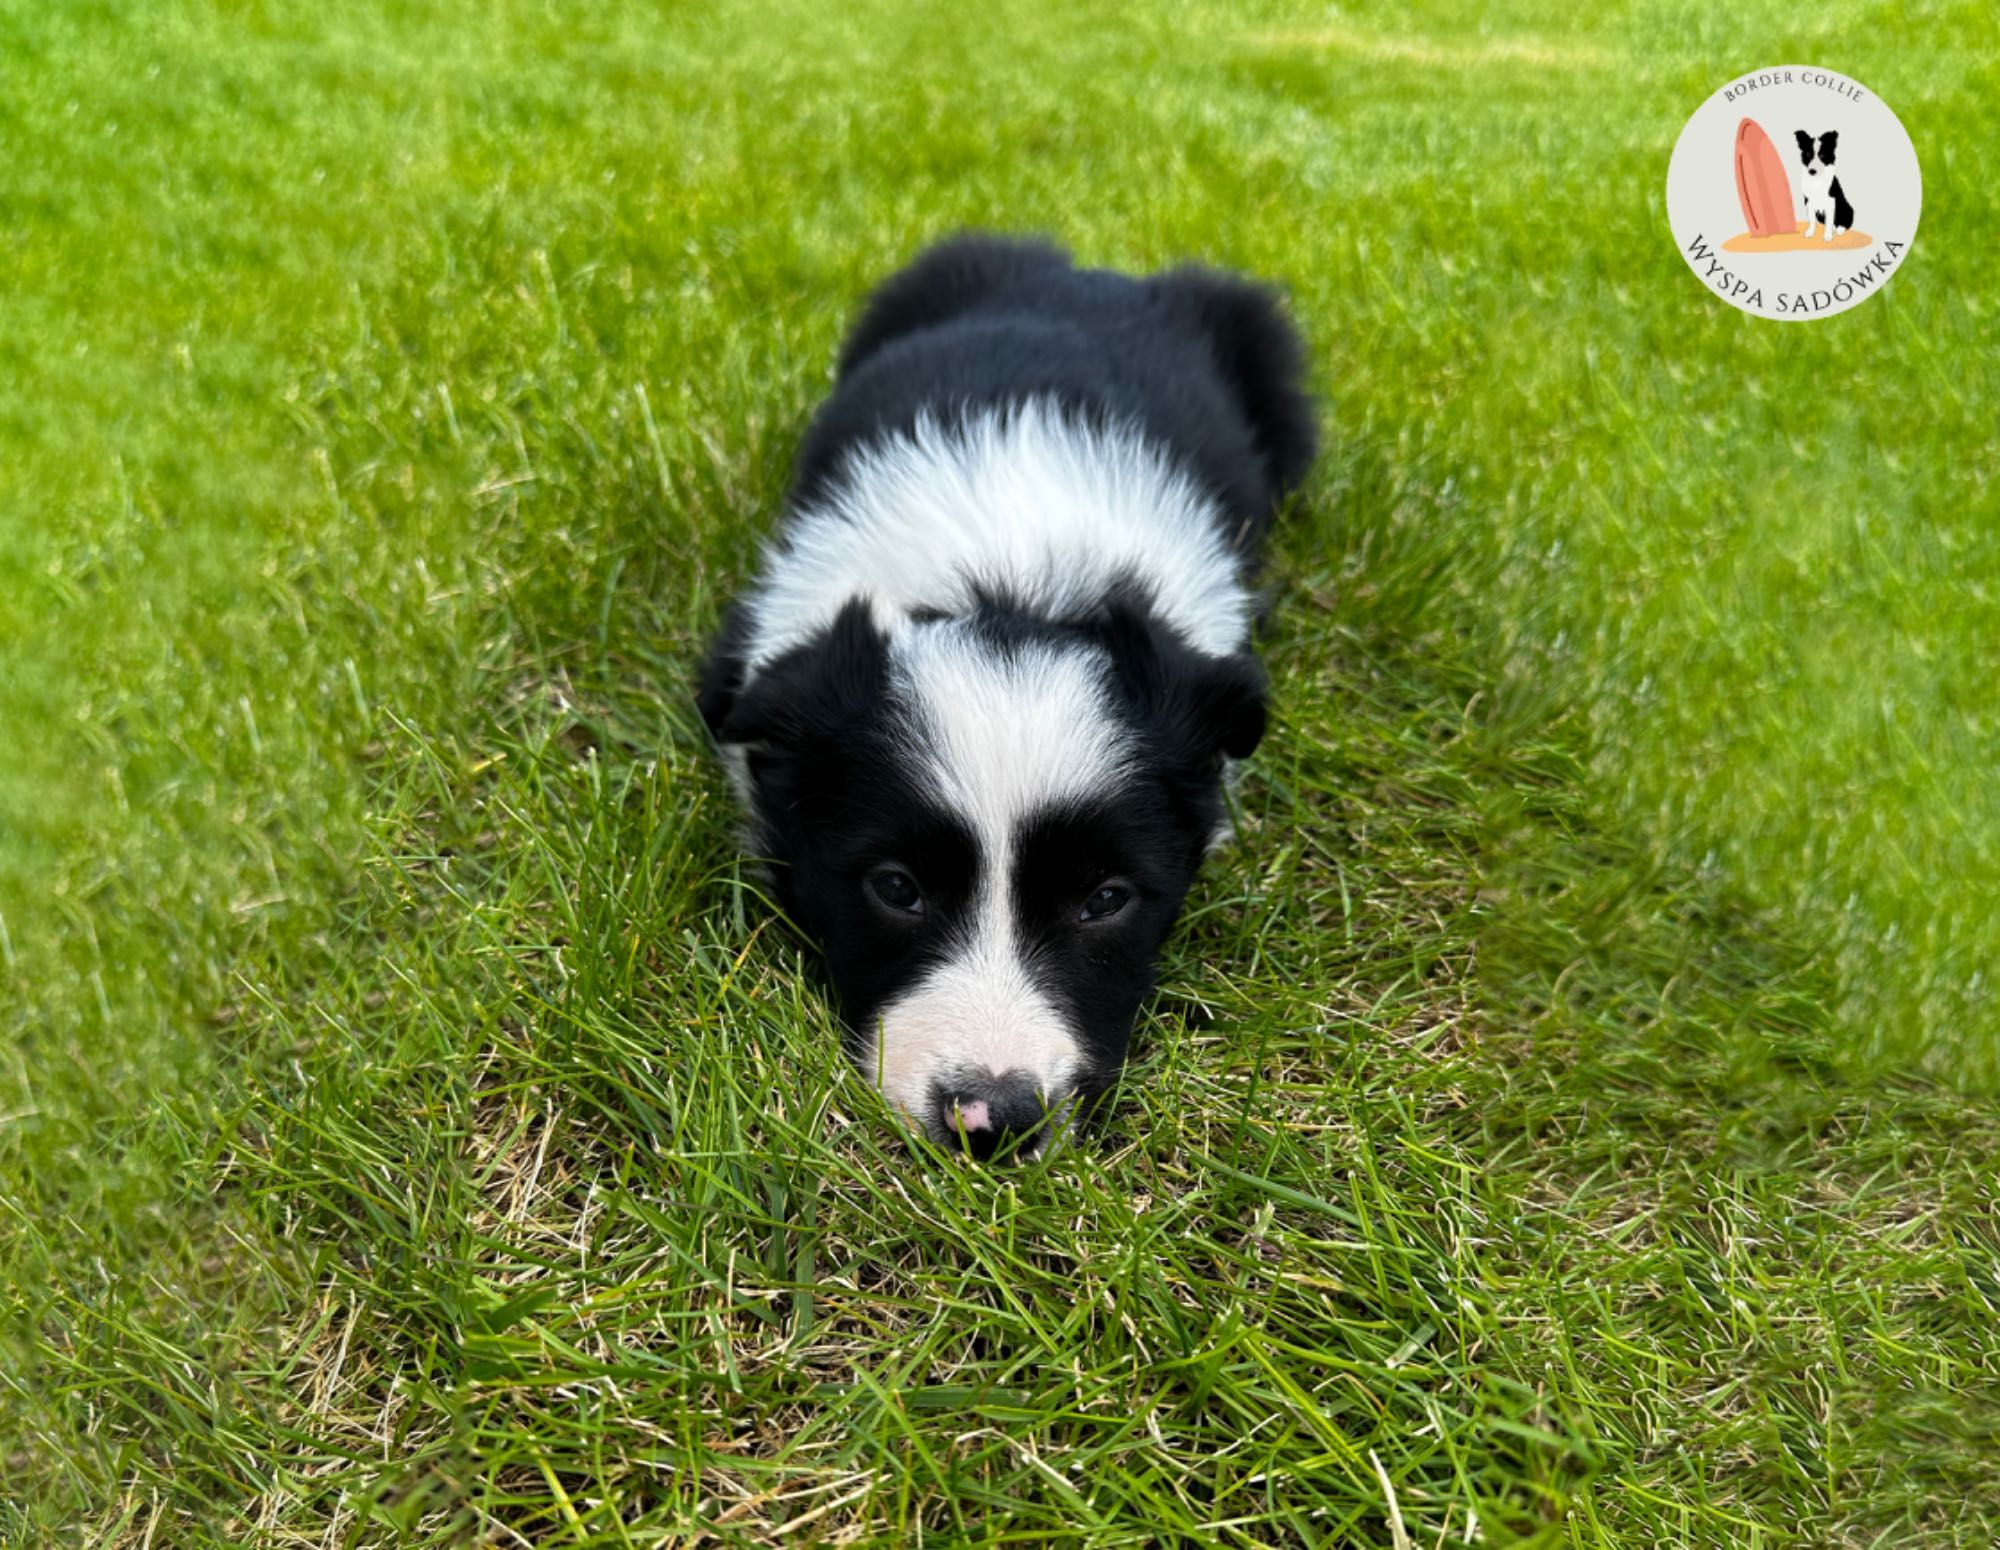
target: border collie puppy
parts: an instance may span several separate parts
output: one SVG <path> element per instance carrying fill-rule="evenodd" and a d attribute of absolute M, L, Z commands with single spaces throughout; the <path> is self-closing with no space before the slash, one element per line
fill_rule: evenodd
<path fill-rule="evenodd" d="M 1837 231 L 1844 232 L 1853 228 L 1854 211 L 1846 196 L 1839 178 L 1832 173 L 1838 139 L 1838 131 L 1824 132 L 1816 141 L 1808 131 L 1798 130 L 1794 133 L 1805 171 L 1801 194 L 1801 206 L 1808 228 L 1817 225 L 1823 241 L 1831 243 Z"/>
<path fill-rule="evenodd" d="M 800 445 L 786 517 L 749 589 L 730 607 L 702 675 L 698 706 L 727 763 L 779 903 L 822 949 L 858 1068 L 917 1131 L 985 1158 L 999 1148 L 1030 1152 L 1099 1098 L 1118 1073 L 1160 949 L 1206 850 L 1224 829 L 1224 766 L 1253 752 L 1265 727 L 1265 680 L 1249 649 L 1257 552 L 1274 508 L 1308 471 L 1317 439 L 1298 338 L 1267 290 L 1225 275 L 1189 268 L 1143 278 L 1076 267 L 1054 246 L 968 235 L 934 247 L 876 291 L 842 349 L 835 384 Z"/>

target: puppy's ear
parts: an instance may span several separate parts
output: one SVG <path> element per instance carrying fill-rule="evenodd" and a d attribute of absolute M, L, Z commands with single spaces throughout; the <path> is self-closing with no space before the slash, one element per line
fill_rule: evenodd
<path fill-rule="evenodd" d="M 1222 757 L 1246 759 L 1260 743 L 1267 721 L 1267 679 L 1255 658 L 1246 652 L 1218 658 L 1195 650 L 1142 607 L 1120 601 L 1107 609 L 1101 628 L 1120 686 L 1171 764 L 1200 769 L 1216 766 Z"/>
<path fill-rule="evenodd" d="M 720 740 L 722 727 L 730 715 L 742 685 L 752 620 L 744 603 L 736 602 L 728 607 L 699 674 L 696 695 L 697 708 L 711 735 Z"/>
<path fill-rule="evenodd" d="M 794 750 L 838 738 L 861 720 L 883 692 L 887 666 L 887 637 L 874 625 L 866 600 L 856 597 L 814 638 L 768 664 L 744 687 L 740 659 L 728 694 L 704 695 L 702 712 L 718 742 Z"/>
<path fill-rule="evenodd" d="M 1814 144 L 1812 135 L 1801 128 L 1795 132 L 1795 139 L 1803 159 L 1809 162 L 1813 154 Z"/>
<path fill-rule="evenodd" d="M 1822 134 L 1819 139 L 1818 151 L 1820 160 L 1825 164 L 1830 165 L 1834 163 L 1839 131 L 1829 131 Z"/>

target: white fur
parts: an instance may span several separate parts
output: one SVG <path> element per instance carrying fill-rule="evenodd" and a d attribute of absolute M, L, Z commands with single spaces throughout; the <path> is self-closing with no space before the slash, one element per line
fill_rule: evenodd
<path fill-rule="evenodd" d="M 1037 1089 L 1054 1102 L 1065 1092 L 1079 1060 L 1076 1042 L 1059 1013 L 1033 985 L 1012 946 L 1010 925 L 990 930 L 995 923 L 982 901 L 982 921 L 969 947 L 883 1011 L 863 1070 L 893 1105 L 920 1126 L 947 1115 L 930 1113 L 931 1086 L 954 1071 L 1031 1072 Z"/>
<path fill-rule="evenodd" d="M 910 707 L 920 758 L 941 802 L 966 820 L 982 848 L 1011 846 L 1012 827 L 1027 813 L 1062 801 L 1103 795 L 1115 788 L 1127 756 L 1110 697 L 1110 661 L 1103 649 L 1033 643 L 1003 653 L 982 640 L 970 622 L 952 619 L 908 626 L 889 642 L 890 675 L 898 700 Z"/>
<path fill-rule="evenodd" d="M 911 755 L 943 804 L 966 820 L 979 850 L 979 885 L 966 932 L 941 965 L 881 1012 L 864 1068 L 890 1101 L 918 1121 L 927 1120 L 932 1086 L 959 1069 L 998 1076 L 1024 1070 L 1053 1102 L 1077 1073 L 1081 1057 L 1075 1033 L 1035 985 L 1016 936 L 1011 884 L 1015 846 L 1024 819 L 1065 799 L 1114 793 L 1125 768 L 1125 755 L 1107 697 L 1110 663 L 1102 651 L 1026 646 L 1005 654 L 982 642 L 965 621 L 947 620 L 908 627 L 891 644 L 891 671 L 900 698 L 911 707 Z"/>
<path fill-rule="evenodd" d="M 762 579 L 747 600 L 753 621 L 745 665 L 749 675 L 825 628 L 852 598 L 866 598 L 877 626 L 895 633 L 913 608 L 954 612 L 972 606 L 974 586 L 998 587 L 1047 617 L 1079 614 L 1100 600 L 1123 574 L 1150 588 L 1153 610 L 1201 651 L 1222 656 L 1244 648 L 1252 612 L 1218 507 L 1189 478 L 1131 428 L 1090 429 L 1072 422 L 1052 403 L 1032 401 L 948 424 L 926 417 L 907 435 L 887 439 L 851 454 L 838 488 L 820 503 L 797 511 L 767 554 Z"/>

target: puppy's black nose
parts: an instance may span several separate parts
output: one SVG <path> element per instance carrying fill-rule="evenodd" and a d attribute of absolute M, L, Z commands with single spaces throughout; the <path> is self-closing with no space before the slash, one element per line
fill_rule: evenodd
<path fill-rule="evenodd" d="M 962 1079 L 940 1097 L 940 1116 L 949 1141 L 983 1162 L 997 1155 L 1030 1156 L 1044 1144 L 1043 1130 L 1049 1115 L 1031 1074 L 1016 1070 L 996 1077 L 986 1073 Z"/>

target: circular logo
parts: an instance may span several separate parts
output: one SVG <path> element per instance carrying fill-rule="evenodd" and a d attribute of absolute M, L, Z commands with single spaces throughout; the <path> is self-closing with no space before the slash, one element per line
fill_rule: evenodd
<path fill-rule="evenodd" d="M 1910 250 L 1921 213 L 1921 181 L 1915 146 L 1883 100 L 1846 76 L 1819 67 L 1792 65 L 1756 70 L 1724 86 L 1698 106 L 1675 144 L 1667 174 L 1667 209 L 1674 240 L 1695 275 L 1724 301 L 1754 315 L 1788 321 L 1817 319 L 1845 311 L 1882 289 Z"/>

